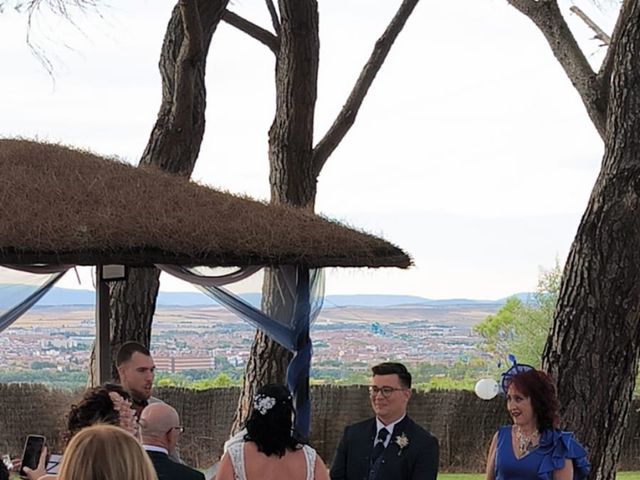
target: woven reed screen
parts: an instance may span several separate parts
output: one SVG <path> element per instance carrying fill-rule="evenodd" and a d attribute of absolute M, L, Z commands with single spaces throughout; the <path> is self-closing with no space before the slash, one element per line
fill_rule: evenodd
<path fill-rule="evenodd" d="M 427 393 L 414 393 L 410 403 L 409 415 L 417 422 L 432 432 L 440 441 L 441 471 L 482 471 L 489 442 L 497 427 L 508 422 L 501 398 L 488 401 L 479 400 L 472 392 L 450 391 L 436 391 Z M 202 391 L 173 388 L 160 388 L 155 394 L 178 409 L 185 430 L 180 443 L 181 456 L 188 464 L 207 468 L 220 457 L 223 442 L 228 436 L 239 393 L 239 388 L 225 388 Z M 71 404 L 80 397 L 79 393 L 51 390 L 39 385 L 0 384 L 0 453 L 20 454 L 26 434 L 32 433 L 45 434 L 54 453 L 62 450 L 61 434 L 64 428 L 66 412 Z M 312 388 L 313 417 L 311 443 L 329 465 L 336 447 L 345 425 L 371 416 L 366 387 L 340 387 L 318 386 Z M 630 415 L 629 426 L 620 457 L 619 470 L 640 470 L 640 401 L 635 399 Z"/>

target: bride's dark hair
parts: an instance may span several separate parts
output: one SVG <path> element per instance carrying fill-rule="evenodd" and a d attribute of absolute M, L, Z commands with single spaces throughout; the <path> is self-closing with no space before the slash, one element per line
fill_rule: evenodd
<path fill-rule="evenodd" d="M 286 387 L 276 384 L 268 384 L 259 389 L 254 398 L 251 413 L 246 423 L 247 433 L 243 439 L 254 442 L 257 446 L 258 450 L 268 456 L 275 454 L 282 458 L 288 449 L 292 451 L 301 448 L 302 441 L 297 439 L 292 427 L 294 410 L 293 406 L 292 395 Z"/>

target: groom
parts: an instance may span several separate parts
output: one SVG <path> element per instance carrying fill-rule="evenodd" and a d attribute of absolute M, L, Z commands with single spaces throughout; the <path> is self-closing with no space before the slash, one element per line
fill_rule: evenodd
<path fill-rule="evenodd" d="M 372 368 L 373 376 L 369 390 L 371 402 L 375 417 L 347 427 L 339 444 L 330 472 L 331 480 L 432 480 L 437 478 L 438 466 L 438 440 L 410 419 L 406 413 L 407 405 L 411 395 L 411 375 L 403 364 L 388 362 L 377 365 Z"/>

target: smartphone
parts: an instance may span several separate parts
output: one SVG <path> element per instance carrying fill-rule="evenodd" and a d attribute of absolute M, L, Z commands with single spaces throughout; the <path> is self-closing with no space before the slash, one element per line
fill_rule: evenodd
<path fill-rule="evenodd" d="M 22 465 L 19 474 L 24 477 L 27 477 L 24 468 L 25 466 L 31 469 L 36 469 L 38 465 L 41 454 L 45 444 L 45 437 L 40 435 L 28 435 L 26 440 L 22 458 Z"/>

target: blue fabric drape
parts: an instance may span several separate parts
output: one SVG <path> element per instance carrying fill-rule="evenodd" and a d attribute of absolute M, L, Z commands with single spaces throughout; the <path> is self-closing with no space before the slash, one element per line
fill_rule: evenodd
<path fill-rule="evenodd" d="M 308 270 L 301 267 L 297 271 L 296 293 L 295 298 L 293 333 L 295 344 L 294 354 L 287 371 L 287 383 L 289 390 L 293 392 L 296 412 L 295 428 L 299 435 L 308 440 L 310 431 L 311 411 L 309 383 L 312 353 L 312 344 L 310 338 L 311 309 L 310 296 L 310 274 Z"/>
<path fill-rule="evenodd" d="M 13 307 L 9 308 L 7 311 L 0 314 L 0 333 L 10 326 L 44 296 L 66 272 L 66 270 L 58 273 L 50 274 L 50 276 L 43 284 L 37 287 L 21 301 L 14 303 L 14 299 L 9 299 L 3 300 L 3 304 L 10 301 L 13 303 Z"/>
<path fill-rule="evenodd" d="M 287 384 L 294 397 L 296 408 L 296 431 L 303 438 L 309 438 L 311 410 L 310 402 L 309 385 L 312 351 L 312 343 L 310 337 L 310 326 L 317 317 L 321 309 L 324 297 L 324 277 L 321 270 L 310 270 L 304 267 L 278 267 L 277 277 L 284 283 L 280 287 L 281 301 L 293 303 L 293 308 L 284 308 L 278 318 L 272 318 L 240 297 L 233 294 L 223 287 L 199 284 L 201 290 L 219 303 L 264 332 L 275 341 L 294 354 L 287 371 Z"/>
<path fill-rule="evenodd" d="M 273 319 L 257 308 L 253 306 L 240 297 L 232 293 L 223 287 L 207 286 L 199 286 L 198 288 L 222 305 L 230 310 L 241 318 L 247 321 L 263 331 L 274 340 L 285 348 L 290 351 L 295 351 L 295 345 L 289 328 L 283 324 Z"/>
<path fill-rule="evenodd" d="M 287 383 L 294 396 L 296 408 L 296 429 L 301 438 L 308 438 L 310 429 L 310 411 L 309 380 L 312 352 L 312 345 L 310 337 L 310 326 L 317 317 L 322 307 L 324 296 L 324 277 L 321 270 L 312 270 L 298 266 L 277 267 L 276 273 L 279 283 L 280 302 L 284 306 L 274 318 L 268 315 L 218 284 L 222 285 L 247 276 L 258 268 L 252 268 L 221 277 L 207 277 L 200 275 L 193 269 L 178 267 L 158 266 L 169 273 L 178 274 L 183 280 L 192 280 L 202 291 L 222 305 L 263 331 L 275 341 L 294 354 L 287 371 Z M 47 273 L 52 276 L 22 301 L 0 316 L 0 331 L 4 330 L 28 310 L 50 290 L 70 266 L 24 268 L 33 273 Z"/>

